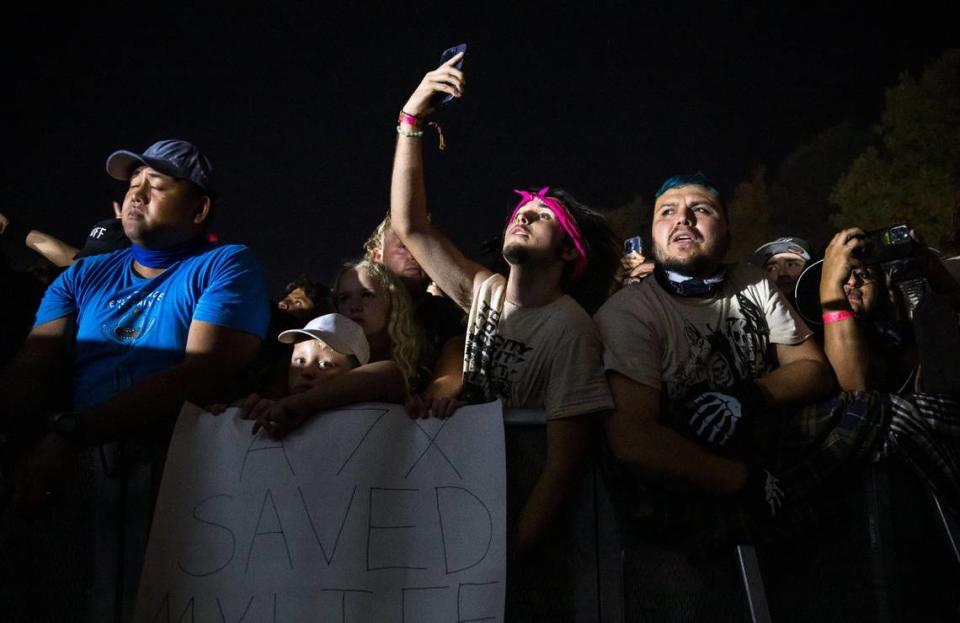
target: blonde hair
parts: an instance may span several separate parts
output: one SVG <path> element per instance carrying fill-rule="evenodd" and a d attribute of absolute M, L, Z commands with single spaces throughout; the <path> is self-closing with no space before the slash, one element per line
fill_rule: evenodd
<path fill-rule="evenodd" d="M 374 255 L 377 250 L 383 252 L 383 245 L 386 234 L 391 228 L 391 217 L 389 211 L 384 219 L 380 222 L 376 229 L 372 232 L 367 240 L 364 244 L 365 260 L 374 261 Z M 426 216 L 430 220 L 430 213 Z"/>
<path fill-rule="evenodd" d="M 373 261 L 374 253 L 379 249 L 382 253 L 384 238 L 391 225 L 391 218 L 389 212 L 384 219 L 380 223 L 364 244 L 365 258 L 367 260 Z"/>
<path fill-rule="evenodd" d="M 387 332 L 391 345 L 392 358 L 401 370 L 408 389 L 419 381 L 424 374 L 419 365 L 427 349 L 427 343 L 424 333 L 414 319 L 412 303 L 408 291 L 401 281 L 385 267 L 368 259 L 346 262 L 339 271 L 334 281 L 333 298 L 335 307 L 341 279 L 344 274 L 351 270 L 356 271 L 364 270 L 379 285 L 389 302 L 389 316 L 387 324 Z"/>

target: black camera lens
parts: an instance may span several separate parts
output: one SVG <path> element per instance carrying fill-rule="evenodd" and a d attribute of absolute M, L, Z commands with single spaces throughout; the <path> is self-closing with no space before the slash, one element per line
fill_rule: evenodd
<path fill-rule="evenodd" d="M 891 241 L 893 244 L 897 244 L 905 242 L 910 239 L 908 227 L 904 226 L 900 226 L 892 228 L 891 227 L 890 234 Z"/>

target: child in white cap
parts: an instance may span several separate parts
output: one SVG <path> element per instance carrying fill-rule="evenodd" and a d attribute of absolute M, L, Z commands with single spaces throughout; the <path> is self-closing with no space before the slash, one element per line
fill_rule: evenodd
<path fill-rule="evenodd" d="M 277 338 L 281 343 L 294 344 L 288 375 L 288 390 L 291 395 L 309 390 L 325 380 L 342 374 L 369 361 L 369 346 L 361 326 L 345 316 L 335 313 L 330 313 L 313 319 L 301 329 L 294 329 L 281 332 Z"/>
<path fill-rule="evenodd" d="M 289 395 L 305 392 L 356 367 L 368 363 L 370 357 L 368 341 L 360 325 L 342 314 L 330 313 L 313 319 L 301 329 L 294 329 L 281 332 L 277 338 L 280 342 L 294 345 L 288 372 L 287 390 Z M 262 400 L 256 393 L 232 403 L 245 411 L 247 405 Z M 226 410 L 227 405 L 215 404 L 206 408 L 210 413 L 219 414 Z"/>

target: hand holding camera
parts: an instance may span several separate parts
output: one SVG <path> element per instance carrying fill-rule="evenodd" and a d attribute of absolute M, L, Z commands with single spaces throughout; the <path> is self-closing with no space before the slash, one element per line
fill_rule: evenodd
<path fill-rule="evenodd" d="M 824 309 L 835 310 L 845 308 L 846 298 L 843 287 L 854 270 L 863 267 L 863 262 L 857 258 L 855 252 L 864 246 L 865 231 L 855 227 L 842 230 L 836 234 L 825 249 L 820 284 L 820 302 Z"/>
<path fill-rule="evenodd" d="M 917 251 L 916 236 L 912 229 L 907 224 L 900 224 L 863 234 L 862 243 L 854 253 L 857 258 L 866 266 L 890 262 L 913 257 Z"/>

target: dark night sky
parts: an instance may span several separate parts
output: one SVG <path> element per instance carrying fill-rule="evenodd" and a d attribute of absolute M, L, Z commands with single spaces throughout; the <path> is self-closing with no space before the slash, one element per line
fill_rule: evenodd
<path fill-rule="evenodd" d="M 421 8 L 421 3 L 392 3 L 379 10 L 307 4 L 255 9 L 197 7 L 185 10 L 126 8 L 98 12 L 18 9 L 3 20 L 7 115 L 2 213 L 78 245 L 92 223 L 110 214 L 110 200 L 121 198 L 123 186 L 104 174 L 104 158 L 116 148 L 143 149 L 158 138 L 184 138 L 198 144 L 214 162 L 222 197 L 216 228 L 224 241 L 248 242 L 264 260 L 274 294 L 292 274 L 304 269 L 326 281 L 339 261 L 355 255 L 386 209 L 396 111 L 446 46 L 467 41 L 468 93 L 445 120 L 450 149 L 438 155 L 435 137 L 426 138 L 428 188 L 435 221 L 472 253 L 477 240 L 495 234 L 513 204 L 512 187 L 560 184 L 598 208 L 615 208 L 638 194 L 648 195 L 667 174 L 700 169 L 730 185 L 745 177 L 755 163 L 776 167 L 785 155 L 819 131 L 844 120 L 875 124 L 882 106 L 884 91 L 904 69 L 916 72 L 958 40 L 948 17 L 914 2 L 895 8 L 806 4 L 802 10 L 648 2 L 633 7 L 580 3 L 564 9 L 557 3 L 508 14 L 491 3 L 475 3 L 483 8 Z"/>

